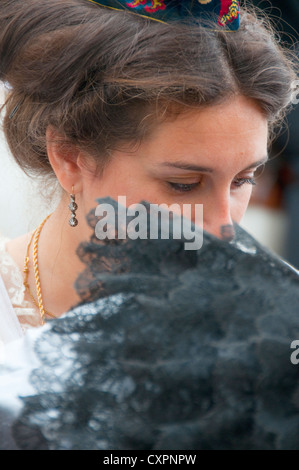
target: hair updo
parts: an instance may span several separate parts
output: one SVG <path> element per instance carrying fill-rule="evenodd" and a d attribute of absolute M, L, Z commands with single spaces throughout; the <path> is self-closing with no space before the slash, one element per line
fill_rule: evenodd
<path fill-rule="evenodd" d="M 292 85 L 296 77 L 293 61 L 276 38 L 267 20 L 244 8 L 240 12 L 240 29 L 235 32 L 215 31 L 212 24 L 208 29 L 201 22 L 164 24 L 124 12 L 110 10 L 83 0 L 1 0 L 0 19 L 0 78 L 11 86 L 5 105 L 4 130 L 12 154 L 23 170 L 32 174 L 54 174 L 47 156 L 46 129 L 52 125 L 66 142 L 74 145 L 91 155 L 102 168 L 112 152 L 129 143 L 137 143 L 146 138 L 159 122 L 191 109 L 218 104 L 237 94 L 253 99 L 268 118 L 270 129 L 283 117 L 292 97 Z"/>

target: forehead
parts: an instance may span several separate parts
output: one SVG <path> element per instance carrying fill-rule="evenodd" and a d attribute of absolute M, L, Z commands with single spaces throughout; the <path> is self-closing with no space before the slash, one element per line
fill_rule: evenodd
<path fill-rule="evenodd" d="M 222 104 L 191 111 L 186 114 L 179 115 L 175 120 L 164 122 L 156 129 L 149 140 L 147 149 L 151 152 L 151 158 L 158 161 L 166 158 L 170 161 L 185 158 L 194 163 L 199 159 L 203 163 L 217 164 L 224 160 L 233 164 L 240 162 L 250 163 L 250 159 L 261 159 L 267 154 L 268 126 L 267 120 L 254 101 L 238 96 Z"/>

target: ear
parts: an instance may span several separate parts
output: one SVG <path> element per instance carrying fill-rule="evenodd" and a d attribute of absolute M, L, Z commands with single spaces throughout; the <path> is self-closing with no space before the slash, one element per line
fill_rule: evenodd
<path fill-rule="evenodd" d="M 53 127 L 49 127 L 46 132 L 46 136 L 48 157 L 51 165 L 61 186 L 66 192 L 71 193 L 73 187 L 76 193 L 80 192 L 82 189 L 82 166 L 81 162 L 82 156 L 80 150 L 75 145 L 66 142 L 62 135 L 57 132 Z"/>

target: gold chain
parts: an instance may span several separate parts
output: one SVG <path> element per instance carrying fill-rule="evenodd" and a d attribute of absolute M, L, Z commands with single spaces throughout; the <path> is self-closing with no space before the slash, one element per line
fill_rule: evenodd
<path fill-rule="evenodd" d="M 53 318 L 57 318 L 52 314 L 44 309 L 41 288 L 39 272 L 38 263 L 38 242 L 41 230 L 51 214 L 49 214 L 42 222 L 39 226 L 33 233 L 28 244 L 26 254 L 24 265 L 24 278 L 23 283 L 28 293 L 32 299 L 34 303 L 39 309 L 43 325 L 45 322 L 45 314 Z M 28 266 L 29 260 L 29 251 L 33 238 L 34 236 L 33 253 L 33 261 L 35 280 L 37 294 L 38 298 L 38 303 L 35 299 L 30 289 L 28 282 L 28 276 L 29 270 Z"/>

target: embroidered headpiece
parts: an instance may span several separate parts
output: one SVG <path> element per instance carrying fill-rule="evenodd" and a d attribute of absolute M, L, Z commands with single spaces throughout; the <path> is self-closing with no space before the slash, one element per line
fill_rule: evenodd
<path fill-rule="evenodd" d="M 88 0 L 101 6 L 116 10 L 126 10 L 139 15 L 158 21 L 165 23 L 190 17 L 197 18 L 206 18 L 215 19 L 215 23 L 230 30 L 237 30 L 239 26 L 239 0 L 150 0 Z"/>

